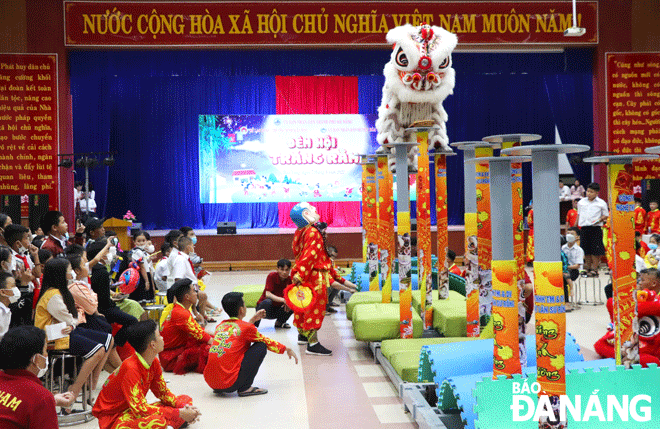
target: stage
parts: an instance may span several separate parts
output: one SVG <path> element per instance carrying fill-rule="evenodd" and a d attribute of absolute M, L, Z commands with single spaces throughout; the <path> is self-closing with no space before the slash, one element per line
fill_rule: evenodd
<path fill-rule="evenodd" d="M 276 261 L 282 258 L 294 259 L 291 247 L 295 228 L 265 228 L 263 229 L 237 229 L 237 234 L 228 234 L 218 235 L 215 229 L 194 230 L 197 236 L 196 253 L 204 259 L 206 268 L 210 270 L 247 270 L 275 268 Z M 338 258 L 336 262 L 338 266 L 350 266 L 351 261 L 362 261 L 362 229 L 357 227 L 349 228 L 337 228 L 329 227 L 327 233 L 328 239 L 327 244 L 336 246 L 338 250 Z M 464 225 L 449 226 L 449 248 L 459 255 L 464 254 Z M 148 231 L 157 250 L 159 249 L 168 230 L 152 230 Z M 436 227 L 432 226 L 432 248 L 436 249 Z"/>

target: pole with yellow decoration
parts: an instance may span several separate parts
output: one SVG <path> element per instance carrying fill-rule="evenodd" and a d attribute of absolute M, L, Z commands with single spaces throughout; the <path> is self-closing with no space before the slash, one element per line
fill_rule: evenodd
<path fill-rule="evenodd" d="M 376 173 L 376 162 L 374 157 L 371 155 L 366 157 L 366 161 L 361 162 L 366 173 L 365 180 L 365 186 L 363 189 L 364 201 L 366 196 L 366 203 L 363 207 L 363 225 L 366 232 L 366 242 L 367 264 L 369 275 L 369 291 L 380 291 L 378 273 L 378 202 L 377 180 Z"/>
<path fill-rule="evenodd" d="M 382 286 L 382 303 L 390 303 L 392 295 L 392 266 L 396 251 L 394 236 L 394 215 L 393 192 L 393 177 L 388 167 L 387 154 L 377 154 L 378 205 L 378 228 L 380 273 Z"/>

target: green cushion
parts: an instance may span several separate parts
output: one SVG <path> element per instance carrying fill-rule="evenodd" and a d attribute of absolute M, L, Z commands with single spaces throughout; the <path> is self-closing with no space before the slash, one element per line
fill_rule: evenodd
<path fill-rule="evenodd" d="M 433 300 L 433 327 L 442 335 L 446 337 L 467 337 L 466 304 L 466 298 L 455 291 L 450 291 L 448 299 L 442 300 Z"/>
<path fill-rule="evenodd" d="M 348 320 L 352 320 L 353 311 L 356 306 L 360 304 L 373 304 L 382 302 L 382 291 L 366 291 L 362 292 L 353 293 L 346 305 L 346 312 Z M 399 295 L 398 291 L 393 291 L 392 296 L 392 302 L 399 302 Z"/>
<path fill-rule="evenodd" d="M 239 285 L 233 288 L 233 292 L 243 292 L 243 299 L 246 307 L 252 308 L 256 307 L 257 302 L 261 296 L 265 287 L 262 283 L 261 285 Z"/>
<path fill-rule="evenodd" d="M 401 378 L 404 382 L 418 382 L 419 351 L 401 351 L 403 352 L 398 352 L 391 356 L 389 360 L 395 371 Z"/>
<path fill-rule="evenodd" d="M 457 292 L 464 296 L 466 295 L 465 278 L 464 278 L 453 273 L 449 273 L 449 289 Z"/>
<path fill-rule="evenodd" d="M 352 322 L 355 339 L 359 341 L 381 341 L 387 339 L 400 338 L 400 307 L 398 303 L 385 304 L 379 303 L 377 304 L 364 304 L 356 306 L 353 312 Z M 417 338 L 421 337 L 423 330 L 422 321 L 418 314 L 413 312 L 413 337 Z"/>
<path fill-rule="evenodd" d="M 412 291 L 412 305 L 416 312 L 419 314 L 421 310 L 421 293 L 418 291 Z M 449 291 L 448 299 L 455 300 L 460 300 L 462 297 L 464 300 L 464 296 L 457 292 L 452 290 Z M 439 300 L 438 295 L 438 290 L 432 291 L 433 301 L 434 302 Z"/>

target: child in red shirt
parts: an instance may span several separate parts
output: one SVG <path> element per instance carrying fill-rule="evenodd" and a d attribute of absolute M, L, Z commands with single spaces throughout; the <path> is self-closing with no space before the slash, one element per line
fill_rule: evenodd
<path fill-rule="evenodd" d="M 645 234 L 646 218 L 647 214 L 645 210 L 642 206 L 642 200 L 639 198 L 635 198 L 635 205 L 634 216 L 635 230 L 640 232 L 640 234 Z"/>
<path fill-rule="evenodd" d="M 239 292 L 229 292 L 222 298 L 222 305 L 224 310 L 231 318 L 220 323 L 216 328 L 214 339 L 210 350 L 208 363 L 204 371 L 204 378 L 208 385 L 217 393 L 226 393 L 237 391 L 240 397 L 264 394 L 268 391 L 251 385 L 266 354 L 267 349 L 279 354 L 285 353 L 298 364 L 298 358 L 294 351 L 282 344 L 261 335 L 253 323 L 264 317 L 266 312 L 262 308 L 248 323 L 241 320 L 246 316 L 247 309 L 243 300 L 243 294 Z"/>
<path fill-rule="evenodd" d="M 197 302 L 197 293 L 190 279 L 184 278 L 176 281 L 168 293 L 176 299 L 171 312 L 163 324 L 162 335 L 164 339 L 164 350 L 159 354 L 165 371 L 182 375 L 192 370 L 202 374 L 208 359 L 208 352 L 213 338 L 198 324 L 189 309 Z"/>
<path fill-rule="evenodd" d="M 651 201 L 649 204 L 650 211 L 647 213 L 646 226 L 647 230 L 649 234 L 655 234 L 660 233 L 660 210 L 658 210 L 658 201 Z"/>
<path fill-rule="evenodd" d="M 572 208 L 567 212 L 566 219 L 566 227 L 567 229 L 571 227 L 577 227 L 578 216 L 577 207 L 578 200 L 573 198 L 572 203 Z"/>
<path fill-rule="evenodd" d="M 97 417 L 100 429 L 109 429 L 117 427 L 132 429 L 147 427 L 157 429 L 169 427 L 177 429 L 188 423 L 194 422 L 201 414 L 197 408 L 192 406 L 192 399 L 186 395 L 175 396 L 168 388 L 163 378 L 161 366 L 157 356 L 163 349 L 164 341 L 158 330 L 157 324 L 153 319 L 132 324 L 128 331 L 129 343 L 138 352 L 124 361 L 120 367 L 111 374 L 101 391 L 92 410 L 92 414 Z M 150 389 L 160 402 L 151 404 L 146 401 L 146 395 Z"/>

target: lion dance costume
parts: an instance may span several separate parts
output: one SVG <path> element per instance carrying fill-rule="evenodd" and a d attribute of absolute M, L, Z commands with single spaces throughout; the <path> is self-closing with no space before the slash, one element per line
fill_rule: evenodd
<path fill-rule="evenodd" d="M 318 342 L 317 333 L 323 322 L 327 300 L 327 289 L 334 280 L 343 284 L 345 280 L 337 274 L 327 253 L 323 236 L 313 224 L 319 221 L 319 217 L 314 207 L 306 203 L 299 203 L 291 209 L 290 217 L 297 227 L 292 245 L 295 259 L 291 274 L 293 284 L 286 289 L 284 294 L 286 302 L 294 312 L 294 323 L 301 335 L 307 338 L 309 346 Z"/>

